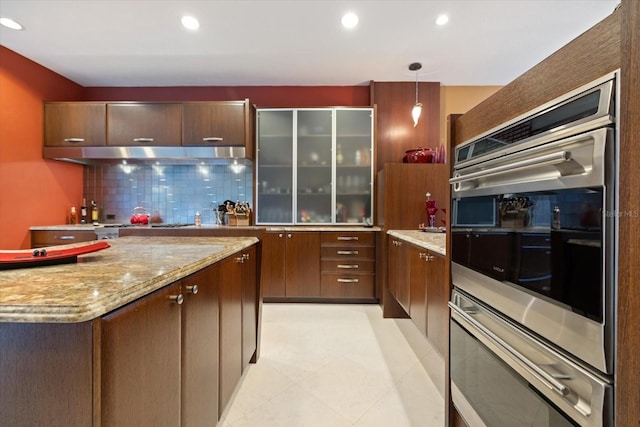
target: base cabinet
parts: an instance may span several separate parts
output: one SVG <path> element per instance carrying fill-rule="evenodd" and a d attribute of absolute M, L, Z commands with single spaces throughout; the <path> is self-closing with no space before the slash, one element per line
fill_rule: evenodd
<path fill-rule="evenodd" d="M 135 427 L 143 425 L 164 426 L 168 427 L 180 425 L 181 382 L 181 308 L 173 298 L 181 294 L 180 282 L 159 290 L 102 318 L 100 392 L 101 426 Z"/>
<path fill-rule="evenodd" d="M 256 281 L 246 280 L 256 276 L 255 245 L 247 249 L 164 287 L 94 320 L 80 323 L 0 323 L 0 391 L 0 426 L 82 426 L 121 427 L 156 426 L 177 427 L 215 425 L 239 381 L 250 354 L 256 354 L 258 301 L 248 301 L 252 297 L 257 298 Z"/>
<path fill-rule="evenodd" d="M 210 424 L 219 417 L 218 396 L 219 370 L 219 296 L 220 270 L 219 266 L 213 265 L 182 280 L 182 291 L 184 296 L 182 319 L 181 408 L 181 427 L 196 427 Z"/>
<path fill-rule="evenodd" d="M 407 253 L 409 245 L 398 239 L 390 238 L 388 245 L 388 274 L 387 281 L 390 294 L 394 297 L 407 314 L 410 312 L 410 293 L 409 270 L 409 257 Z"/>
<path fill-rule="evenodd" d="M 444 256 L 390 236 L 388 246 L 388 276 L 387 280 L 389 292 L 406 312 L 418 328 L 442 355 L 446 354 L 448 323 L 447 292 L 448 282 L 446 278 L 446 261 Z"/>
<path fill-rule="evenodd" d="M 263 274 L 264 298 L 320 298 L 320 232 L 311 231 L 307 232 L 279 231 L 272 232 L 268 231 L 265 235 L 264 245 Z"/>
<path fill-rule="evenodd" d="M 354 300 L 375 299 L 375 232 L 322 232 L 321 237 L 321 296 L 327 298 Z"/>
<path fill-rule="evenodd" d="M 219 285 L 220 297 L 220 351 L 219 368 L 220 372 L 219 385 L 219 406 L 221 414 L 233 393 L 235 387 L 242 375 L 242 258 L 242 254 L 237 254 L 220 263 L 220 272 L 222 279 Z"/>

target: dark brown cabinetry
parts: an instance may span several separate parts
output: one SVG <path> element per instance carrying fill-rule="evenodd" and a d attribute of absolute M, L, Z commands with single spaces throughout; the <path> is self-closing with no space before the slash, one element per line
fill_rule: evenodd
<path fill-rule="evenodd" d="M 82 323 L 20 323 L 0 322 L 0 388 L 3 392 L 0 402 L 0 425 L 31 426 L 159 426 L 176 427 L 214 425 L 241 377 L 244 363 L 242 352 L 244 343 L 246 352 L 255 353 L 257 334 L 256 301 L 250 301 L 251 296 L 257 298 L 255 289 L 256 265 L 256 245 L 248 248 L 98 318 Z"/>
<path fill-rule="evenodd" d="M 347 299 L 375 299 L 375 232 L 322 232 L 321 237 L 321 296 L 326 298 Z"/>
<path fill-rule="evenodd" d="M 427 295 L 428 275 L 429 271 L 426 258 L 430 256 L 426 250 L 412 245 L 407 245 L 407 250 L 410 264 L 409 277 L 409 313 L 411 318 L 418 329 L 421 333 L 427 336 L 427 327 L 428 323 L 427 314 Z"/>
<path fill-rule="evenodd" d="M 181 145 L 182 133 L 182 105 L 178 103 L 109 103 L 107 107 L 107 145 L 116 146 L 172 146 Z"/>
<path fill-rule="evenodd" d="M 51 147 L 96 146 L 104 146 L 106 142 L 106 103 L 63 102 L 65 103 L 44 103 L 44 146 Z"/>
<path fill-rule="evenodd" d="M 181 308 L 176 298 L 181 294 L 180 282 L 157 291 L 104 317 L 101 322 L 102 330 L 100 345 L 100 405 L 102 426 L 132 426 L 149 425 L 170 427 L 180 425 L 181 383 Z"/>
<path fill-rule="evenodd" d="M 410 310 L 409 258 L 408 253 L 407 244 L 398 239 L 390 238 L 388 241 L 388 276 L 387 280 L 389 292 L 406 312 L 408 314 Z"/>
<path fill-rule="evenodd" d="M 257 252 L 255 246 L 242 252 L 242 310 L 242 365 L 244 370 L 251 361 L 255 362 L 257 357 L 256 352 L 257 351 L 258 303 L 259 298 L 258 291 L 257 262 Z"/>
<path fill-rule="evenodd" d="M 247 127 L 249 111 L 248 101 L 208 102 L 183 103 L 183 132 L 182 145 L 191 146 L 245 146 L 247 135 Z"/>
<path fill-rule="evenodd" d="M 447 344 L 447 337 L 448 311 L 447 307 L 448 295 L 448 282 L 446 272 L 446 260 L 444 256 L 390 236 L 388 243 L 388 278 L 389 292 L 412 319 L 416 326 L 428 339 L 441 355 L 444 355 Z"/>
<path fill-rule="evenodd" d="M 214 265 L 189 276 L 182 280 L 182 292 L 184 299 L 182 306 L 182 320 L 181 407 L 181 427 L 210 425 L 219 415 L 218 401 L 219 361 L 219 267 Z"/>
<path fill-rule="evenodd" d="M 320 287 L 320 232 L 310 231 L 306 232 L 280 231 L 268 231 L 265 235 L 264 245 L 263 280 L 265 300 L 283 298 L 317 298 L 321 296 Z"/>
<path fill-rule="evenodd" d="M 219 407 L 221 412 L 228 402 L 236 386 L 242 375 L 242 302 L 243 298 L 242 291 L 242 265 L 243 259 L 242 254 L 238 253 L 220 263 L 220 272 L 222 280 L 219 285 L 220 315 L 220 351 L 219 368 L 220 372 L 219 385 Z"/>
<path fill-rule="evenodd" d="M 33 230 L 30 232 L 31 236 L 31 247 L 36 248 L 59 245 L 84 242 L 96 240 L 97 236 L 93 230 Z"/>

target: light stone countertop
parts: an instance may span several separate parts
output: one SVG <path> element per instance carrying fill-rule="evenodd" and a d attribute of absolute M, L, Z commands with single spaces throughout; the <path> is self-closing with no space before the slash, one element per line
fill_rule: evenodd
<path fill-rule="evenodd" d="M 437 233 L 425 232 L 417 230 L 389 230 L 387 234 L 410 243 L 437 253 L 442 255 L 446 255 L 446 233 Z"/>
<path fill-rule="evenodd" d="M 81 322 L 94 319 L 221 260 L 258 242 L 256 237 L 125 237 L 107 241 L 112 246 L 100 251 L 79 256 L 77 263 L 7 270 L 0 271 L 0 322 L 58 322 L 62 323 Z M 76 244 L 55 246 L 59 248 L 82 246 L 82 242 Z"/>
<path fill-rule="evenodd" d="M 174 229 L 206 229 L 210 230 L 221 229 L 248 229 L 252 230 L 257 229 L 262 229 L 273 232 L 284 231 L 309 231 L 352 232 L 381 231 L 381 228 L 376 226 L 368 227 L 361 225 L 315 225 L 311 226 L 305 225 L 289 225 L 285 226 L 273 225 L 228 226 L 228 225 L 204 224 L 200 226 L 191 225 L 178 227 Z M 29 227 L 31 231 L 76 231 L 87 230 L 92 231 L 97 229 L 112 228 L 118 228 L 118 224 L 101 224 L 95 226 L 91 224 L 68 224 L 66 225 L 55 225 L 33 226 Z M 148 229 L 163 228 L 160 223 L 156 226 L 140 226 L 139 229 Z M 123 225 L 129 228 L 131 226 Z"/>

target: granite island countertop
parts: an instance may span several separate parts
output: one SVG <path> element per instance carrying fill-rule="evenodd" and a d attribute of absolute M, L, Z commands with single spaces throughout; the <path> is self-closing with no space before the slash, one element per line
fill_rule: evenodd
<path fill-rule="evenodd" d="M 418 230 L 390 230 L 386 233 L 389 235 L 408 242 L 418 246 L 432 251 L 442 255 L 446 255 L 446 233 L 435 233 L 425 232 Z"/>
<path fill-rule="evenodd" d="M 0 271 L 0 322 L 43 322 L 60 323 L 81 322 L 94 319 L 221 260 L 258 242 L 256 237 L 126 237 L 109 241 L 111 247 L 97 252 L 79 256 L 78 263 Z M 55 247 L 57 248 L 81 246 L 82 243 Z"/>

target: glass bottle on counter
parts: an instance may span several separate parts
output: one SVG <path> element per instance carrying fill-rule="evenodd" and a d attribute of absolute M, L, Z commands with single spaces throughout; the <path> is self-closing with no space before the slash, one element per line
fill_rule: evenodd
<path fill-rule="evenodd" d="M 69 223 L 70 224 L 76 224 L 77 220 L 76 214 L 76 210 L 75 206 L 72 206 L 70 210 Z"/>
<path fill-rule="evenodd" d="M 82 204 L 80 210 L 80 216 L 81 214 L 80 223 L 82 224 L 86 224 L 87 220 L 87 213 L 86 198 L 83 198 L 82 200 Z"/>

